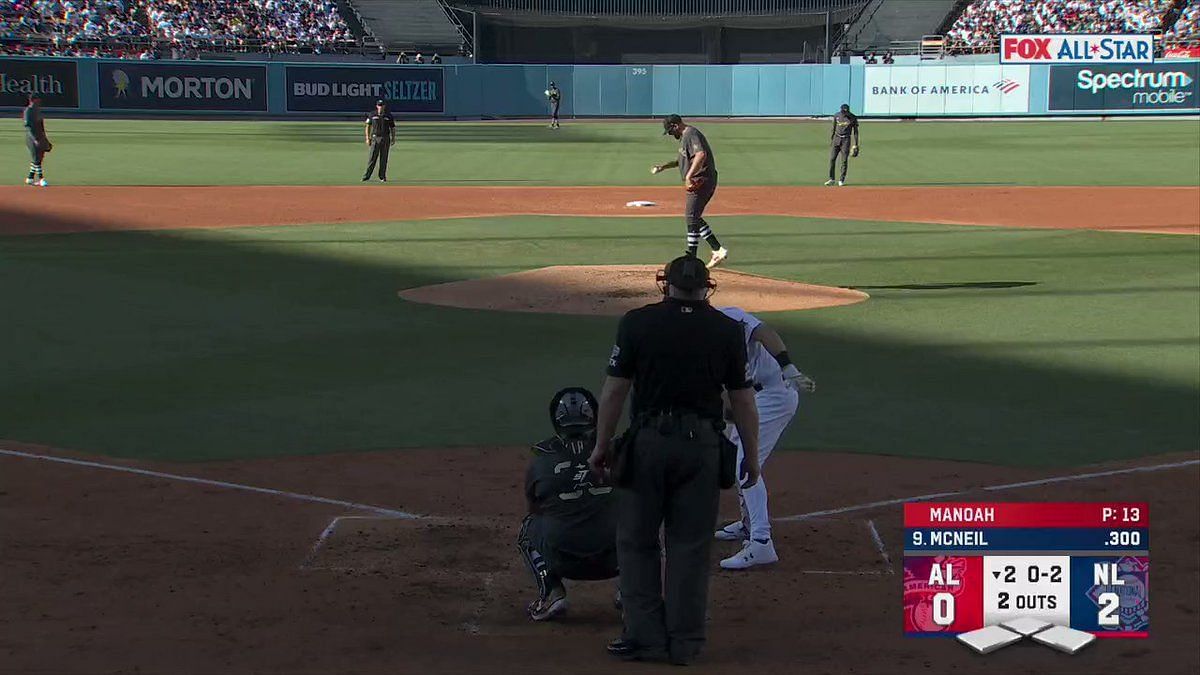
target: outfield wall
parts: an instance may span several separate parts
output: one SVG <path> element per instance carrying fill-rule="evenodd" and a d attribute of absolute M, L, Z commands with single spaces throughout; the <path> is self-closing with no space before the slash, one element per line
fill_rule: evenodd
<path fill-rule="evenodd" d="M 562 115 L 569 117 L 647 117 L 673 113 L 709 117 L 818 116 L 833 114 L 843 102 L 867 117 L 937 117 L 1200 113 L 1200 61 L 1165 61 L 1150 65 L 1074 66 L 929 63 L 917 65 L 871 66 L 860 64 L 800 65 L 472 65 L 424 66 L 64 59 L 0 57 L 0 108 L 20 108 L 28 91 L 41 92 L 47 108 L 85 113 L 292 116 L 345 115 L 366 112 L 379 97 L 387 100 L 396 114 L 435 118 L 537 117 L 547 113 L 544 89 L 554 80 L 563 92 Z"/>

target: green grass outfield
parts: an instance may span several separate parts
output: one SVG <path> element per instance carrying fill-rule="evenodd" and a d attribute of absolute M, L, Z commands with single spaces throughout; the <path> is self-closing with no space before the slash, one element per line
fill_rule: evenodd
<path fill-rule="evenodd" d="M 863 122 L 861 159 L 853 163 L 851 179 L 855 184 L 981 185 L 1195 185 L 1200 171 L 1200 122 L 1159 120 L 1155 121 L 907 122 Z M 56 146 L 46 163 L 49 180 L 71 184 L 187 185 L 192 184 L 346 184 L 361 178 L 366 152 L 358 122 L 267 122 L 52 119 L 46 125 Z M 557 132 L 538 124 L 490 123 L 400 123 L 390 178 L 401 183 L 572 185 L 614 185 L 669 184 L 671 175 L 651 179 L 648 166 L 673 159 L 677 142 L 662 135 L 658 122 L 570 122 Z M 714 148 L 723 185 L 760 185 L 820 183 L 827 172 L 829 124 L 823 121 L 763 122 L 701 122 Z M 0 159 L 18 175 L 28 160 L 19 119 L 0 124 Z"/>
<path fill-rule="evenodd" d="M 410 304 L 395 297 L 400 288 L 551 265 L 660 262 L 678 251 L 680 219 L 525 218 L 13 237 L 0 237 L 0 437 L 131 457 L 201 460 L 405 447 L 522 444 L 546 434 L 545 401 L 556 388 L 571 384 L 599 387 L 616 319 L 472 311 Z M 714 228 L 737 249 L 735 269 L 813 283 L 864 288 L 873 299 L 847 307 L 764 315 L 785 334 L 798 364 L 820 382 L 782 443 L 788 449 L 829 449 L 1034 465 L 1066 465 L 1198 449 L 1200 437 L 1200 237 L 1010 229 L 769 217 L 711 218 Z M 863 132 L 867 155 L 852 169 L 865 183 L 1196 184 L 1200 181 L 1200 145 L 1195 122 L 871 124 Z M 52 181 L 96 184 L 337 183 L 361 170 L 356 125 L 219 122 L 50 120 L 56 150 L 47 168 Z M 673 146 L 648 124 L 587 124 L 554 133 L 535 126 L 492 124 L 406 125 L 396 179 L 444 182 L 508 179 L 550 184 L 641 183 L 645 164 L 670 158 Z M 825 126 L 801 123 L 709 124 L 725 183 L 792 183 L 801 170 L 821 176 Z M 19 127 L 9 125 L 4 149 L 19 178 L 24 154 Z M 801 137 L 814 146 L 811 153 L 790 146 Z"/>

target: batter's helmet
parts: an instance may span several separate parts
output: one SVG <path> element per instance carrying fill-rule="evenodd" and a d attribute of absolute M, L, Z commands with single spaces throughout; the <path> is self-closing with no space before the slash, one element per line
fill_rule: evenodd
<path fill-rule="evenodd" d="M 552 424 L 556 435 L 562 438 L 582 438 L 594 432 L 597 422 L 598 402 L 589 390 L 579 387 L 568 387 L 557 392 L 550 401 L 549 410 Z"/>

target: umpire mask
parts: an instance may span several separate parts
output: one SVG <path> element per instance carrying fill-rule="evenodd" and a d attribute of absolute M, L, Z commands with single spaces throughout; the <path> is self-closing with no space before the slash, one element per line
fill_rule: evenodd
<path fill-rule="evenodd" d="M 550 400 L 549 411 L 555 434 L 562 440 L 581 440 L 594 436 L 597 423 L 598 402 L 589 390 L 579 387 L 570 387 L 561 390 Z"/>

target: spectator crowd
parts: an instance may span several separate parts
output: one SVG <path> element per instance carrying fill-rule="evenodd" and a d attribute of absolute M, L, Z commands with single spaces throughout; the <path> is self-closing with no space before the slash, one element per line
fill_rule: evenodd
<path fill-rule="evenodd" d="M 1177 19 L 1163 35 L 1168 39 L 1179 42 L 1200 45 L 1200 0 L 1190 0 L 1182 9 Z"/>
<path fill-rule="evenodd" d="M 281 52 L 294 50 L 331 51 L 353 45 L 356 40 L 333 0 L 0 0 L 0 52 L 37 55 L 153 57 L 152 42 L 171 54 L 190 53 L 207 45 L 221 48 L 242 47 Z"/>
<path fill-rule="evenodd" d="M 964 9 L 947 34 L 952 43 L 970 46 L 991 46 L 1003 33 L 1150 33 L 1158 31 L 1167 12 L 1176 4 L 1176 0 L 976 0 Z"/>

